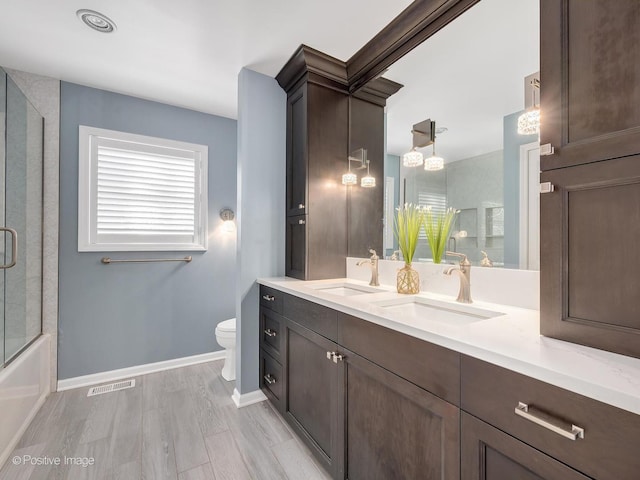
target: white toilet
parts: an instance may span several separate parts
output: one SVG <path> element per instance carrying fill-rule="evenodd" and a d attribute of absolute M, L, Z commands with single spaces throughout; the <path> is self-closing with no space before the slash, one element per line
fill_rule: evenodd
<path fill-rule="evenodd" d="M 236 318 L 233 318 L 220 322 L 215 329 L 216 340 L 219 345 L 225 348 L 225 362 L 222 371 L 222 376 L 225 380 L 230 381 L 235 380 L 236 376 Z"/>

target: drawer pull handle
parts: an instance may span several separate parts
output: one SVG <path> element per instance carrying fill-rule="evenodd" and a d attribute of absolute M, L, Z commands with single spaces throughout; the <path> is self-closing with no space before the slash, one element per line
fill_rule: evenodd
<path fill-rule="evenodd" d="M 266 382 L 270 385 L 272 385 L 276 383 L 277 379 L 270 374 L 268 374 L 263 377 L 265 381 Z"/>
<path fill-rule="evenodd" d="M 564 437 L 574 441 L 579 438 L 584 440 L 584 429 L 575 425 L 571 425 L 571 430 L 568 430 L 536 415 L 530 411 L 531 409 L 526 403 L 519 402 L 515 409 L 515 414 L 521 417 L 556 433 Z"/>
<path fill-rule="evenodd" d="M 344 356 L 340 354 L 335 354 L 333 357 L 333 362 L 337 364 L 339 361 L 343 361 L 345 357 L 346 356 Z"/>
<path fill-rule="evenodd" d="M 271 295 L 266 294 L 262 296 L 263 299 L 267 301 L 274 301 L 275 299 L 275 297 Z"/>
<path fill-rule="evenodd" d="M 300 219 L 299 221 L 298 219 L 298 224 L 301 225 L 305 225 L 306 223 L 306 221 L 302 219 Z"/>
<path fill-rule="evenodd" d="M 271 337 L 275 337 L 277 336 L 277 332 L 269 328 L 268 328 L 264 330 L 264 332 L 267 336 Z"/>
<path fill-rule="evenodd" d="M 305 207 L 305 205 L 301 203 L 298 205 L 298 209 L 304 209 Z"/>
<path fill-rule="evenodd" d="M 326 354 L 327 359 L 331 360 L 335 357 L 336 353 L 337 352 L 331 352 L 327 351 Z"/>

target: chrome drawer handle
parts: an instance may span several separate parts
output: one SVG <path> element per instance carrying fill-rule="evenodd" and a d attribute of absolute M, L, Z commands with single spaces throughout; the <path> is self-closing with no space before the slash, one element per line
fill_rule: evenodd
<path fill-rule="evenodd" d="M 262 296 L 263 299 L 267 301 L 274 301 L 275 299 L 275 297 L 271 295 L 266 294 Z"/>
<path fill-rule="evenodd" d="M 266 382 L 270 385 L 272 385 L 276 383 L 277 379 L 270 374 L 268 374 L 263 377 L 265 381 Z"/>
<path fill-rule="evenodd" d="M 584 439 L 584 429 L 573 424 L 570 431 L 535 415 L 530 411 L 531 409 L 528 405 L 522 402 L 519 402 L 515 409 L 515 414 L 525 419 L 543 427 L 571 440 Z"/>
<path fill-rule="evenodd" d="M 305 225 L 306 223 L 306 221 L 302 219 L 300 219 L 299 221 L 298 219 L 298 224 L 301 225 Z"/>
<path fill-rule="evenodd" d="M 268 328 L 264 330 L 264 332 L 267 336 L 271 337 L 275 337 L 277 336 L 277 332 L 271 329 Z"/>
<path fill-rule="evenodd" d="M 301 203 L 298 205 L 298 209 L 304 209 L 305 207 L 305 205 Z"/>
<path fill-rule="evenodd" d="M 340 354 L 335 354 L 333 357 L 333 362 L 337 364 L 339 361 L 343 361 L 345 357 L 346 356 L 344 356 Z"/>

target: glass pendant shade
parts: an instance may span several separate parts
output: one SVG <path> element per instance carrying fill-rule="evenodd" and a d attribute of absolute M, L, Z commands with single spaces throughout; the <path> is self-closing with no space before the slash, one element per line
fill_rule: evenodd
<path fill-rule="evenodd" d="M 423 164 L 423 160 L 424 158 L 422 153 L 417 151 L 414 147 L 412 150 L 404 154 L 402 158 L 403 166 L 408 167 L 415 167 L 419 166 Z"/>
<path fill-rule="evenodd" d="M 356 185 L 357 183 L 357 175 L 351 172 L 348 172 L 342 175 L 342 184 L 345 185 Z"/>
<path fill-rule="evenodd" d="M 444 168 L 444 158 L 434 155 L 425 159 L 424 170 L 429 171 L 435 171 L 440 170 Z"/>
<path fill-rule="evenodd" d="M 367 176 L 362 177 L 361 182 L 361 187 L 366 188 L 372 188 L 376 186 L 376 183 L 375 178 L 367 174 Z"/>
<path fill-rule="evenodd" d="M 517 130 L 518 134 L 525 135 L 539 134 L 540 130 L 540 107 L 533 107 L 525 112 L 519 116 L 518 121 L 518 125 Z"/>

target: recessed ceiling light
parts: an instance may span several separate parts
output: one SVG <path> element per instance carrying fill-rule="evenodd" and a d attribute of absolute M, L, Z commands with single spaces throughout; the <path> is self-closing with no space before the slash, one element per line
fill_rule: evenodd
<path fill-rule="evenodd" d="M 116 30 L 116 26 L 115 23 L 103 14 L 92 10 L 84 9 L 79 9 L 76 13 L 79 19 L 89 27 L 97 31 L 104 33 L 110 33 Z"/>

